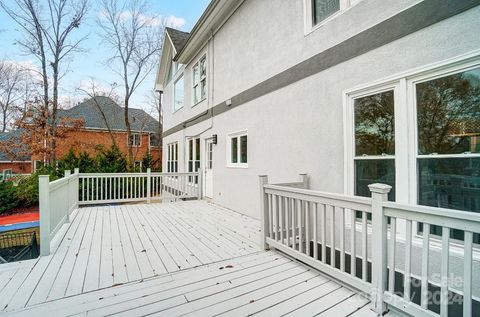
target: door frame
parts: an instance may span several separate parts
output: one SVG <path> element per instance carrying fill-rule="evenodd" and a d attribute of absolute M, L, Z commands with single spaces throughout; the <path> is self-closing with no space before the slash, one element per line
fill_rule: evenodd
<path fill-rule="evenodd" d="M 204 195 L 207 198 L 213 199 L 213 145 L 213 139 L 214 138 L 210 137 L 204 140 L 205 143 L 204 154 L 205 152 L 203 168 L 204 173 L 203 177 Z M 212 197 L 207 196 L 207 170 L 209 170 L 212 175 Z M 209 156 L 209 148 L 210 144 L 212 146 L 211 150 L 212 154 L 211 160 L 210 159 Z M 212 165 L 211 169 L 210 167 L 209 169 L 208 165 L 210 161 L 211 161 Z"/>

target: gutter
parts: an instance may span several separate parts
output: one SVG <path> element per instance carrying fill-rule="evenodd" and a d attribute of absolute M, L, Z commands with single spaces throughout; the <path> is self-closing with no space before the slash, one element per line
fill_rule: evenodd
<path fill-rule="evenodd" d="M 212 0 L 207 7 L 199 19 L 190 32 L 190 35 L 185 44 L 175 56 L 173 61 L 177 61 L 180 55 L 184 52 L 185 48 L 189 45 L 192 40 L 196 35 L 198 31 L 205 22 L 206 18 L 207 19 L 217 6 L 222 0 Z"/>

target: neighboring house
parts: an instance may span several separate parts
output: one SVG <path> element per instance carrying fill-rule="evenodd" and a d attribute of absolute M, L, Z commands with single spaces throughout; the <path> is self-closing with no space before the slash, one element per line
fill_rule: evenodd
<path fill-rule="evenodd" d="M 394 186 L 389 198 L 398 202 L 459 209 L 480 213 L 480 148 L 477 143 L 480 132 L 480 38 L 475 30 L 480 30 L 480 1 L 467 0 L 425 1 L 363 0 L 229 1 L 213 0 L 190 33 L 167 29 L 156 82 L 158 91 L 163 91 L 163 166 L 170 172 L 192 171 L 201 167 L 204 171 L 205 196 L 226 207 L 259 218 L 258 174 L 268 174 L 272 182 L 296 178 L 299 173 L 309 173 L 311 188 L 324 191 L 369 196 L 368 184 L 379 182 Z"/>
<path fill-rule="evenodd" d="M 147 153 L 151 154 L 154 160 L 158 160 L 161 156 L 161 147 L 159 147 L 159 136 L 158 138 L 159 125 L 158 121 L 141 109 L 130 108 L 129 113 L 132 135 L 131 140 L 128 140 L 124 117 L 124 109 L 108 97 L 96 97 L 96 102 L 92 99 L 85 101 L 70 109 L 66 110 L 60 110 L 58 116 L 62 117 L 76 119 L 82 119 L 84 123 L 84 127 L 76 131 L 68 132 L 67 136 L 62 139 L 58 139 L 57 144 L 56 156 L 59 159 L 68 153 L 72 147 L 76 153 L 85 152 L 94 155 L 99 144 L 108 148 L 113 144 L 111 135 L 108 130 L 110 130 L 120 150 L 126 155 L 128 155 L 128 148 L 131 144 L 134 148 L 133 153 L 136 166 L 141 166 L 141 161 Z M 43 161 L 42 157 L 34 154 L 28 161 L 21 163 L 30 165 L 27 172 L 35 171 L 37 165 Z M 0 164 L 0 170 L 12 165 L 7 157 Z M 14 172 L 19 173 L 19 169 L 14 169 Z"/>
<path fill-rule="evenodd" d="M 9 153 L 0 150 L 0 174 L 5 170 L 10 170 L 17 174 L 22 174 L 31 173 L 32 166 L 31 155 L 24 155 L 25 150 L 18 148 L 12 148 L 13 153 Z M 0 142 L 6 142 L 10 140 L 17 140 L 21 138 L 21 130 L 15 130 L 10 132 L 0 133 Z"/>

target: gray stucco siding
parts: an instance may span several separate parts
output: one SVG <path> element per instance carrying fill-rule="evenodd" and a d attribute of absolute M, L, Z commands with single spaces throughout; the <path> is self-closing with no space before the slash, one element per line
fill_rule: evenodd
<path fill-rule="evenodd" d="M 456 56 L 480 48 L 480 40 L 473 30 L 480 29 L 480 8 L 477 7 L 340 64 L 267 94 L 198 124 L 165 137 L 165 144 L 179 139 L 180 157 L 184 155 L 183 136 L 193 136 L 206 129 L 213 123 L 213 127 L 201 135 L 203 152 L 203 140 L 213 134 L 218 134 L 218 143 L 214 148 L 214 174 L 213 178 L 214 194 L 213 198 L 216 203 L 258 218 L 258 174 L 269 174 L 271 182 L 290 181 L 297 178 L 299 173 L 307 172 L 310 176 L 312 188 L 333 192 L 344 192 L 344 177 L 343 92 L 356 86 L 366 84 L 399 73 Z M 226 168 L 226 138 L 228 133 L 248 129 L 249 141 L 249 165 L 247 169 Z M 185 162 L 179 162 L 179 166 L 186 167 Z"/>

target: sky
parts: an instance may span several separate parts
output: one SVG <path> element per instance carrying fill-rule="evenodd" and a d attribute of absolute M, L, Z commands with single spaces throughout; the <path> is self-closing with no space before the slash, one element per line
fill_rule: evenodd
<path fill-rule="evenodd" d="M 98 0 L 90 0 L 90 7 L 88 17 L 85 24 L 78 29 L 76 36 L 88 35 L 88 39 L 83 44 L 84 52 L 76 53 L 69 62 L 68 72 L 62 80 L 60 93 L 65 104 L 74 104 L 83 99 L 77 88 L 85 85 L 93 80 L 102 86 L 107 87 L 112 83 L 120 83 L 121 79 L 105 64 L 106 59 L 111 55 L 108 48 L 103 45 L 101 38 L 98 34 L 99 30 L 96 20 L 101 11 Z M 164 17 L 172 27 L 189 32 L 195 24 L 207 6 L 210 0 L 147 0 L 152 15 Z M 22 35 L 15 23 L 0 8 L 0 44 L 0 59 L 4 59 L 24 63 L 36 63 L 35 57 L 24 54 L 15 43 L 16 39 L 21 39 Z M 144 109 L 150 112 L 152 107 L 147 98 L 154 86 L 155 74 L 155 69 L 132 97 L 131 106 Z M 0 0 L 8 4 L 13 0 Z M 116 93 L 121 94 L 121 86 Z"/>

